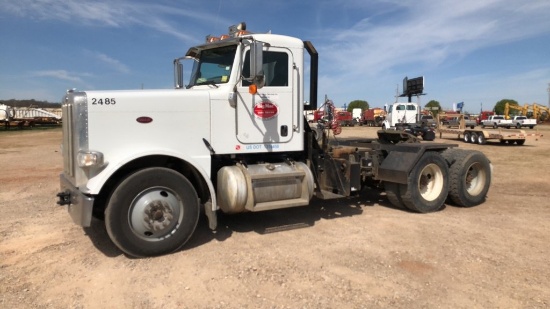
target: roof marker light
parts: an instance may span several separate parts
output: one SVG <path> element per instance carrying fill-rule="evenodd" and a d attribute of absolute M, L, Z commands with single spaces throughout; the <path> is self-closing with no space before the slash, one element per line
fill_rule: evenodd
<path fill-rule="evenodd" d="M 206 42 L 209 43 L 215 42 L 220 40 L 220 38 L 210 35 L 207 35 L 206 38 Z"/>

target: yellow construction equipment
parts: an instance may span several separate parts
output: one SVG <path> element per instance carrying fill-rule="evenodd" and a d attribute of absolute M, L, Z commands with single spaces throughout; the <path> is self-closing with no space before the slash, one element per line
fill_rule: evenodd
<path fill-rule="evenodd" d="M 527 111 L 528 113 L 529 106 L 527 103 L 522 107 L 518 105 L 514 104 L 510 104 L 509 102 L 506 102 L 505 105 L 504 113 L 505 119 L 509 119 L 511 118 L 509 114 L 509 113 L 511 109 L 520 111 L 520 115 L 523 116 L 527 116 Z"/>
<path fill-rule="evenodd" d="M 538 103 L 533 103 L 533 117 L 539 121 L 544 122 L 550 119 L 550 109 L 547 107 L 540 105 L 536 104 Z"/>

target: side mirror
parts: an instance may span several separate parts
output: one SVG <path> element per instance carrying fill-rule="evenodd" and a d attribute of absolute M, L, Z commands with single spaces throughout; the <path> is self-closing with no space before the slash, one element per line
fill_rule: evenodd
<path fill-rule="evenodd" d="M 260 42 L 254 41 L 251 46 L 251 54 L 250 77 L 253 84 L 257 86 L 258 90 L 264 86 L 263 57 L 263 44 Z"/>
<path fill-rule="evenodd" d="M 183 81 L 183 64 L 179 62 L 181 58 L 174 60 L 174 87 L 177 89 L 184 88 Z"/>

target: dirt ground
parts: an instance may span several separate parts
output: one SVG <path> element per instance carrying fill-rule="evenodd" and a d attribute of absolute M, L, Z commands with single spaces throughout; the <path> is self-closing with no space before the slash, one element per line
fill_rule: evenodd
<path fill-rule="evenodd" d="M 416 214 L 392 208 L 383 193 L 367 189 L 357 197 L 335 201 L 314 201 L 311 206 L 267 212 L 219 216 L 219 230 L 211 232 L 203 218 L 189 243 L 179 252 L 156 258 L 132 259 L 121 253 L 111 242 L 101 221 L 94 220 L 92 227 L 83 229 L 73 224 L 65 208 L 56 205 L 56 194 L 59 189 L 58 175 L 62 168 L 60 129 L 0 132 L 0 308 L 550 308 L 550 127 L 539 126 L 539 132 L 546 136 L 537 141 L 531 139 L 523 146 L 510 146 L 493 143 L 483 146 L 464 143 L 450 136 L 435 141 L 457 143 L 462 148 L 482 150 L 494 164 L 493 182 L 486 203 L 474 208 L 445 207 L 442 211 L 429 214 Z M 375 137 L 375 129 L 363 127 L 343 128 L 343 136 Z"/>

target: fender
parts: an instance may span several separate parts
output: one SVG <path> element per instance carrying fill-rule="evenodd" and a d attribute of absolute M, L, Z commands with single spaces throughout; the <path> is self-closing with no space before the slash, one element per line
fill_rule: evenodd
<path fill-rule="evenodd" d="M 99 194 L 99 193 L 107 181 L 122 167 L 132 161 L 148 156 L 163 156 L 176 158 L 189 164 L 195 168 L 207 185 L 211 198 L 211 204 L 210 211 L 215 212 L 218 208 L 214 186 L 209 176 L 210 172 L 210 163 L 211 159 L 209 155 L 198 157 L 191 157 L 181 153 L 167 150 L 162 148 L 161 150 L 151 151 L 147 151 L 136 153 L 121 160 L 117 160 L 117 164 L 111 164 L 107 163 L 103 170 L 89 179 L 87 183 L 87 187 L 80 190 L 85 193 L 95 195 Z"/>
<path fill-rule="evenodd" d="M 382 124 L 383 129 L 387 129 L 386 130 L 391 128 L 391 125 L 389 121 L 388 120 L 384 120 Z"/>

